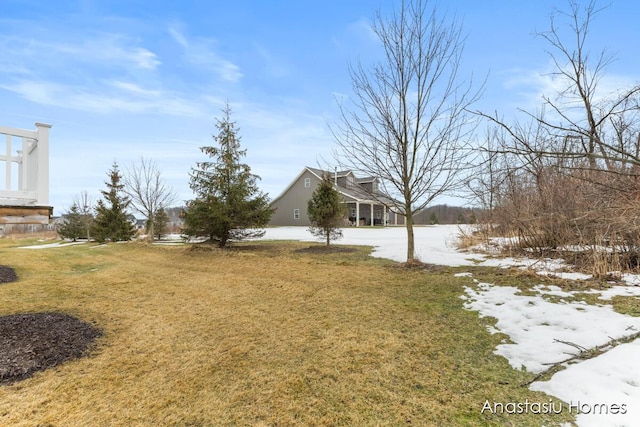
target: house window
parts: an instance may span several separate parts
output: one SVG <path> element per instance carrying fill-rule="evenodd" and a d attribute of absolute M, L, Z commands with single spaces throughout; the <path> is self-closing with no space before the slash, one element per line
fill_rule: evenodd
<path fill-rule="evenodd" d="M 347 179 L 347 187 L 353 187 L 355 185 L 355 181 L 353 177 L 354 176 L 348 176 Z"/>
<path fill-rule="evenodd" d="M 300 214 L 300 209 L 294 209 L 293 214 L 293 218 L 297 220 L 298 218 L 299 220 Z"/>
<path fill-rule="evenodd" d="M 305 188 L 309 188 L 311 185 L 311 179 L 309 178 L 305 178 L 304 183 Z"/>

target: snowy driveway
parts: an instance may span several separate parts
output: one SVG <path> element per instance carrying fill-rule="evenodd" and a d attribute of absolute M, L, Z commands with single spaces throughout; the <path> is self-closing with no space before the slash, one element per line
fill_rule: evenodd
<path fill-rule="evenodd" d="M 500 332 L 509 336 L 510 340 L 498 346 L 495 353 L 506 358 L 515 369 L 526 369 L 532 372 L 543 372 L 550 364 L 564 361 L 579 350 L 571 344 L 587 348 L 605 344 L 612 340 L 640 332 L 640 318 L 620 314 L 612 310 L 606 301 L 617 294 L 637 299 L 640 305 L 640 281 L 637 276 L 629 275 L 625 279 L 636 286 L 615 286 L 605 292 L 599 291 L 602 304 L 596 305 L 563 300 L 573 295 L 557 288 L 540 286 L 535 288 L 536 296 L 522 296 L 517 288 L 480 283 L 475 288 L 467 287 L 463 298 L 467 309 L 479 312 L 480 316 L 492 316 L 498 320 L 494 328 L 490 328 L 491 332 Z M 535 382 L 529 387 L 533 390 L 542 391 L 565 401 L 571 406 L 571 413 L 582 412 L 576 417 L 580 427 L 599 426 L 640 426 L 640 338 L 629 343 L 618 345 L 598 357 L 569 365 L 546 382 Z M 469 266 L 479 262 L 485 266 L 531 265 L 535 261 L 523 259 L 487 259 L 483 255 L 456 251 L 455 245 L 458 226 L 415 227 L 416 254 L 422 262 L 454 266 Z M 374 246 L 373 256 L 390 259 L 401 262 L 406 260 L 406 233 L 403 227 L 371 228 L 344 228 L 344 237 L 336 244 L 365 245 Z M 304 227 L 279 227 L 267 229 L 263 239 L 317 241 Z M 544 298 L 545 293 L 559 298 L 556 303 Z"/>

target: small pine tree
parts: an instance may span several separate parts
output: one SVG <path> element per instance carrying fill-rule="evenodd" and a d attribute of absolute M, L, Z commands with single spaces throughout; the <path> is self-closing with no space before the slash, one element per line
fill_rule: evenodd
<path fill-rule="evenodd" d="M 79 238 L 84 234 L 85 230 L 82 216 L 78 207 L 77 204 L 73 203 L 68 213 L 63 216 L 63 222 L 58 229 L 58 233 L 62 238 L 71 239 L 75 242 Z"/>
<path fill-rule="evenodd" d="M 324 175 L 322 180 L 318 186 L 314 191 L 311 198 L 308 202 L 307 211 L 309 218 L 312 224 L 309 230 L 313 235 L 326 239 L 326 245 L 329 246 L 331 240 L 336 240 L 342 237 L 342 232 L 341 228 L 344 224 L 347 213 L 346 206 L 342 201 L 339 193 L 334 187 L 330 176 Z"/>
<path fill-rule="evenodd" d="M 122 176 L 119 171 L 118 164 L 114 162 L 111 169 L 108 174 L 110 180 L 105 183 L 108 189 L 101 191 L 105 201 L 99 199 L 96 209 L 96 216 L 92 225 L 92 234 L 97 242 L 102 243 L 106 241 L 124 241 L 129 240 L 135 235 L 135 228 L 127 216 L 126 209 L 130 202 L 129 198 L 124 195 L 124 186 L 121 182 Z"/>
<path fill-rule="evenodd" d="M 439 224 L 439 220 L 437 214 L 434 212 L 433 211 L 430 215 L 429 219 L 429 223 L 432 225 L 436 225 Z"/>
<path fill-rule="evenodd" d="M 476 224 L 477 222 L 477 217 L 475 213 L 476 212 L 471 211 L 471 212 L 468 218 L 468 223 L 471 224 Z"/>
<path fill-rule="evenodd" d="M 251 173 L 249 166 L 240 162 L 241 157 L 246 156 L 246 150 L 241 150 L 238 130 L 230 118 L 231 110 L 228 104 L 223 111 L 223 120 L 216 119 L 216 126 L 220 132 L 212 138 L 219 146 L 203 146 L 200 150 L 214 161 L 198 162 L 191 174 L 190 185 L 196 196 L 194 200 L 188 201 L 185 213 L 185 226 L 183 233 L 188 237 L 203 236 L 218 243 L 218 247 L 225 247 L 229 241 L 261 236 L 274 210 L 269 207 L 267 195 L 259 191 L 256 182 L 260 177 Z"/>
<path fill-rule="evenodd" d="M 169 219 L 168 215 L 166 211 L 163 207 L 160 207 L 153 217 L 153 229 L 154 235 L 157 240 L 160 240 L 164 234 L 166 234 L 168 226 Z M 146 229 L 150 229 L 148 225 Z"/>

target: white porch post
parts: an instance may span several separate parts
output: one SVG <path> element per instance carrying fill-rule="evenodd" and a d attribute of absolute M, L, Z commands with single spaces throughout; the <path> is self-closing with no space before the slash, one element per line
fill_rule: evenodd
<path fill-rule="evenodd" d="M 48 205 L 49 201 L 49 134 L 51 126 L 50 124 L 36 123 L 37 133 L 37 182 L 36 186 L 37 190 L 37 203 L 43 206 Z"/>
<path fill-rule="evenodd" d="M 370 205 L 370 216 L 371 214 L 370 222 L 370 226 L 373 227 L 374 225 L 374 205 L 372 202 Z"/>
<path fill-rule="evenodd" d="M 398 215 L 397 211 L 394 211 L 394 225 L 397 226 L 398 224 Z"/>
<path fill-rule="evenodd" d="M 386 226 L 387 224 L 386 225 L 387 219 L 387 210 L 386 205 L 383 205 L 383 213 L 382 218 L 383 224 L 381 225 Z"/>
<path fill-rule="evenodd" d="M 360 202 L 356 201 L 356 227 L 359 227 L 359 215 L 360 217 L 359 203 Z"/>

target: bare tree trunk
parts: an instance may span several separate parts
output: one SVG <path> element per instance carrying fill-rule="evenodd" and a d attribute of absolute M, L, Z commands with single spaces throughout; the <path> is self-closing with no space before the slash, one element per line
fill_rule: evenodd
<path fill-rule="evenodd" d="M 413 214 L 409 210 L 406 216 L 406 218 L 407 244 L 407 264 L 410 265 L 416 262 L 415 253 L 415 243 L 413 223 Z"/>

